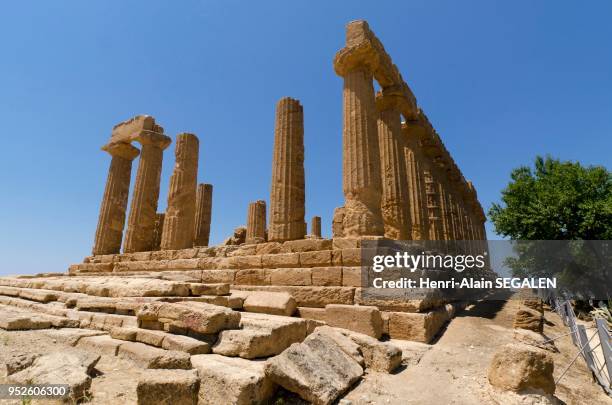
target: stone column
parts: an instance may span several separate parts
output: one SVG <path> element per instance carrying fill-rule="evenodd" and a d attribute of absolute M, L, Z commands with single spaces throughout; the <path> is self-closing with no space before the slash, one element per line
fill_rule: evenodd
<path fill-rule="evenodd" d="M 311 236 L 318 238 L 321 238 L 321 217 L 319 216 L 313 216 L 311 222 L 311 233 L 310 231 Z"/>
<path fill-rule="evenodd" d="M 343 226 L 344 236 L 349 237 L 368 236 L 382 236 L 384 231 L 381 208 L 381 191 L 382 193 L 380 162 L 380 153 L 377 134 L 377 124 L 372 73 L 365 68 L 355 68 L 344 74 L 343 107 L 343 191 L 345 199 Z"/>
<path fill-rule="evenodd" d="M 249 203 L 248 209 L 247 220 L 246 243 L 250 244 L 253 243 L 261 243 L 266 241 L 266 202 L 261 200 Z"/>
<path fill-rule="evenodd" d="M 278 102 L 276 108 L 275 131 L 270 202 L 270 219 L 268 241 L 284 241 L 304 238 L 306 233 L 305 212 L 304 146 L 303 109 L 298 100 L 285 97 Z"/>
<path fill-rule="evenodd" d="M 208 246 L 209 242 L 210 227 L 211 221 L 212 197 L 213 188 L 212 184 L 199 184 L 197 189 L 196 200 L 195 230 L 194 241 L 194 246 Z"/>
<path fill-rule="evenodd" d="M 115 254 L 120 252 L 121 245 L 126 213 L 131 175 L 132 163 L 133 159 L 137 157 L 139 153 L 138 149 L 127 143 L 111 143 L 101 149 L 108 152 L 112 157 L 104 193 L 100 209 L 99 219 L 95 235 L 94 245 L 92 251 L 93 255 Z"/>
<path fill-rule="evenodd" d="M 153 242 L 153 249 L 151 250 L 160 250 L 162 236 L 165 216 L 165 213 L 157 213 L 156 215 L 154 235 Z"/>
<path fill-rule="evenodd" d="M 155 225 L 159 195 L 161 170 L 162 168 L 163 150 L 169 146 L 171 139 L 159 132 L 144 131 L 135 139 L 142 145 L 140 158 L 128 220 L 128 226 L 124 243 L 124 252 L 128 253 L 152 250 Z"/>
<path fill-rule="evenodd" d="M 173 250 L 191 248 L 193 244 L 195 225 L 196 192 L 199 149 L 199 141 L 196 135 L 187 133 L 177 135 L 175 147 L 175 164 L 173 173 L 170 179 L 167 208 L 165 217 L 161 243 L 161 250 Z"/>
<path fill-rule="evenodd" d="M 427 199 L 427 204 L 429 224 L 429 240 L 436 241 L 443 240 L 442 232 L 442 226 L 440 218 L 440 211 L 438 193 L 438 188 L 429 168 L 424 169 L 424 174 L 426 189 L 425 191 Z"/>
<path fill-rule="evenodd" d="M 412 239 L 410 211 L 410 202 L 408 194 L 408 188 L 406 164 L 403 153 L 403 144 L 401 126 L 401 114 L 399 110 L 400 98 L 396 95 L 387 95 L 384 90 L 376 96 L 376 105 L 379 112 L 378 125 L 378 134 L 380 154 L 382 183 L 382 193 L 381 208 L 384 227 L 384 236 L 390 239 L 403 240 Z"/>

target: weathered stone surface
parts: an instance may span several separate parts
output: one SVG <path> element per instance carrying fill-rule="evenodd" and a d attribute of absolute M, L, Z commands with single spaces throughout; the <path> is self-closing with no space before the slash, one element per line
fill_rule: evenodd
<path fill-rule="evenodd" d="M 161 133 L 150 131 L 143 131 L 136 140 L 142 144 L 139 163 L 128 220 L 128 225 L 123 246 L 124 252 L 131 252 L 152 251 L 155 228 L 155 222 L 157 218 L 157 208 L 159 195 L 163 150 L 169 146 L 171 139 Z"/>
<path fill-rule="evenodd" d="M 240 320 L 240 313 L 224 307 L 198 302 L 167 303 L 163 302 L 153 302 L 142 305 L 137 314 L 138 321 L 155 321 L 174 326 L 178 328 L 190 330 L 197 333 L 206 334 L 214 334 L 226 329 L 233 329 L 238 327 Z"/>
<path fill-rule="evenodd" d="M 513 325 L 514 328 L 519 328 L 524 329 L 531 330 L 535 332 L 542 333 L 543 329 L 543 315 L 538 311 L 531 308 L 525 306 L 521 306 L 516 313 Z"/>
<path fill-rule="evenodd" d="M 266 270 L 260 269 L 247 269 L 245 270 L 239 270 L 235 273 L 235 277 L 234 282 L 239 285 L 271 285 L 270 273 Z"/>
<path fill-rule="evenodd" d="M 283 268 L 300 267 L 300 255 L 296 253 L 286 253 L 282 254 L 273 254 L 265 255 L 261 256 L 261 263 L 263 268 Z"/>
<path fill-rule="evenodd" d="M 297 315 L 302 318 L 307 319 L 319 321 L 325 323 L 326 323 L 326 319 L 327 321 L 325 308 L 316 308 L 302 307 L 298 307 L 297 311 Z"/>
<path fill-rule="evenodd" d="M 307 267 L 332 266 L 332 250 L 324 250 L 322 251 L 304 252 L 300 253 L 300 263 L 302 267 Z"/>
<path fill-rule="evenodd" d="M 228 267 L 235 269 L 256 269 L 262 267 L 262 256 L 252 255 L 245 255 L 243 256 L 234 256 L 227 259 Z"/>
<path fill-rule="evenodd" d="M 9 376 L 23 370 L 31 365 L 34 361 L 34 360 L 40 356 L 40 354 L 34 353 L 12 352 L 6 362 L 6 375 Z"/>
<path fill-rule="evenodd" d="M 190 286 L 191 293 L 194 295 L 225 295 L 229 294 L 229 283 L 218 283 L 200 284 L 192 283 Z"/>
<path fill-rule="evenodd" d="M 247 228 L 245 227 L 239 227 L 235 228 L 232 236 L 224 241 L 223 245 L 231 246 L 234 245 L 239 245 L 245 243 L 247 232 Z"/>
<path fill-rule="evenodd" d="M 264 200 L 259 200 L 248 204 L 248 209 L 247 218 L 246 237 L 245 242 L 250 244 L 255 243 L 266 242 L 266 204 Z"/>
<path fill-rule="evenodd" d="M 242 290 L 268 292 L 285 292 L 290 294 L 295 300 L 298 306 L 308 307 L 323 308 L 328 304 L 343 304 L 352 305 L 354 302 L 355 288 L 347 287 L 304 286 L 259 286 L 237 285 L 233 288 Z"/>
<path fill-rule="evenodd" d="M 247 360 L 240 358 L 209 354 L 192 356 L 193 367 L 197 370 L 201 380 L 199 403 L 206 405 L 228 404 L 241 405 L 248 405 L 262 403 L 273 395 L 274 385 L 264 372 L 264 362 Z"/>
<path fill-rule="evenodd" d="M 70 346 L 76 346 L 80 339 L 82 338 L 94 336 L 100 336 L 105 334 L 105 332 L 96 330 L 85 329 L 69 328 L 63 328 L 61 329 L 52 329 L 45 331 L 46 335 L 58 341 L 60 341 Z"/>
<path fill-rule="evenodd" d="M 124 342 L 119 345 L 117 356 L 122 358 L 131 360 L 143 368 L 152 369 L 191 369 L 190 355 L 188 353 L 177 351 L 164 350 L 141 343 L 133 342 Z"/>
<path fill-rule="evenodd" d="M 200 386 L 200 380 L 196 370 L 150 370 L 140 376 L 138 382 L 136 391 L 139 405 L 197 405 Z"/>
<path fill-rule="evenodd" d="M 295 343 L 279 355 L 267 360 L 265 372 L 272 381 L 286 389 L 296 393 L 302 398 L 315 404 L 330 404 L 351 387 L 363 374 L 363 368 L 350 355 L 346 354 L 333 339 L 315 332 L 302 343 Z"/>
<path fill-rule="evenodd" d="M 279 292 L 275 293 L 255 292 L 250 292 L 243 302 L 243 307 L 245 311 L 259 313 L 264 313 L 274 315 L 278 315 L 291 316 L 295 311 L 297 307 L 296 301 L 290 294 Z"/>
<path fill-rule="evenodd" d="M 243 313 L 241 318 L 240 329 L 223 331 L 219 334 L 217 342 L 213 347 L 213 352 L 226 356 L 237 356 L 249 359 L 267 357 L 279 354 L 293 343 L 304 341 L 307 334 L 307 324 L 306 320 L 273 315 L 254 313 Z"/>
<path fill-rule="evenodd" d="M 100 209 L 100 213 L 92 251 L 92 255 L 102 255 L 119 253 L 121 246 L 126 214 L 133 159 L 138 156 L 139 150 L 128 143 L 119 142 L 106 145 L 102 149 L 109 153 L 112 157 L 106 184 Z"/>
<path fill-rule="evenodd" d="M 311 229 L 310 233 L 311 237 L 320 238 L 321 236 L 321 217 L 319 216 L 313 216 L 311 220 Z"/>
<path fill-rule="evenodd" d="M 389 334 L 392 339 L 403 339 L 426 343 L 430 342 L 450 317 L 445 309 L 438 309 L 425 313 L 389 312 Z"/>
<path fill-rule="evenodd" d="M 175 147 L 175 164 L 173 173 L 170 179 L 167 208 L 164 223 L 161 242 L 161 249 L 187 249 L 193 246 L 195 226 L 197 175 L 199 150 L 199 141 L 196 135 L 187 133 L 177 135 Z"/>
<path fill-rule="evenodd" d="M 539 348 L 545 350 L 552 352 L 558 353 L 559 351 L 555 345 L 554 341 L 552 341 L 543 335 L 526 329 L 519 329 L 514 329 L 513 337 L 516 341 Z"/>
<path fill-rule="evenodd" d="M 282 244 L 281 253 L 299 252 L 304 252 L 324 250 L 330 250 L 332 247 L 332 241 L 328 239 L 303 239 L 299 240 L 287 241 Z"/>
<path fill-rule="evenodd" d="M 9 376 L 9 382 L 17 384 L 31 385 L 38 384 L 67 384 L 70 388 L 70 398 L 75 401 L 79 400 L 85 396 L 91 385 L 91 379 L 90 375 L 101 356 L 73 349 L 51 354 L 41 356 L 35 359 L 30 366 L 23 370 Z"/>
<path fill-rule="evenodd" d="M 154 234 L 152 240 L 152 250 L 158 251 L 161 247 L 161 241 L 163 232 L 163 228 L 165 219 L 165 213 L 157 213 L 156 216 L 154 226 Z M 137 252 L 143 254 L 141 253 L 149 254 L 149 258 L 143 260 L 149 260 L 150 256 L 150 252 Z"/>
<path fill-rule="evenodd" d="M 78 340 L 77 347 L 85 349 L 92 352 L 104 354 L 112 356 L 116 356 L 118 351 L 119 346 L 124 342 L 112 338 L 108 335 L 102 335 L 100 336 L 84 337 Z"/>
<path fill-rule="evenodd" d="M 376 307 L 368 306 L 345 305 L 335 304 L 330 304 L 325 307 L 327 323 L 331 326 L 338 327 L 365 334 L 378 339 L 382 336 L 382 328 L 383 324 L 380 312 Z"/>
<path fill-rule="evenodd" d="M 194 246 L 208 246 L 209 242 L 210 229 L 212 210 L 212 202 L 213 184 L 198 184 L 196 198 L 195 230 L 194 233 Z"/>
<path fill-rule="evenodd" d="M 555 383 L 553 375 L 554 367 L 554 363 L 552 357 L 544 351 L 521 343 L 511 343 L 501 347 L 499 351 L 495 353 L 488 371 L 488 378 L 491 384 L 502 389 L 518 392 L 532 390 L 541 390 L 548 394 L 554 394 L 555 390 Z"/>
<path fill-rule="evenodd" d="M 342 266 L 342 286 L 355 287 L 361 287 L 362 281 L 361 267 L 352 267 Z"/>
<path fill-rule="evenodd" d="M 319 286 L 342 286 L 342 267 L 316 267 L 311 269 L 311 273 L 312 285 Z"/>
<path fill-rule="evenodd" d="M 275 285 L 281 285 L 304 286 L 312 285 L 312 270 L 308 268 L 284 268 L 280 269 L 273 269 L 268 271 L 267 273 L 270 277 L 270 284 Z"/>
<path fill-rule="evenodd" d="M 274 148 L 272 167 L 272 176 L 270 200 L 270 214 L 269 241 L 283 241 L 299 239 L 303 239 L 306 233 L 306 225 L 304 220 L 305 212 L 304 148 L 303 109 L 298 100 L 286 97 L 277 102 L 276 110 Z"/>

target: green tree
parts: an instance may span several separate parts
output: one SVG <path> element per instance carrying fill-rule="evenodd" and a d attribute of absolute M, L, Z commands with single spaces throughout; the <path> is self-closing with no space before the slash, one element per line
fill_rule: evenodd
<path fill-rule="evenodd" d="M 489 215 L 497 233 L 503 236 L 519 240 L 608 240 L 612 239 L 612 173 L 602 166 L 585 167 L 576 162 L 563 162 L 549 157 L 543 158 L 539 156 L 535 160 L 535 166 L 533 170 L 529 167 L 522 166 L 512 171 L 511 176 L 512 180 L 502 192 L 502 204 L 494 203 L 489 211 Z"/>
<path fill-rule="evenodd" d="M 612 173 L 600 166 L 585 167 L 576 162 L 564 162 L 548 157 L 544 158 L 537 156 L 534 168 L 523 166 L 511 171 L 512 180 L 502 192 L 502 204 L 494 203 L 488 212 L 497 233 L 514 240 L 513 247 L 516 257 L 507 258 L 506 263 L 517 277 L 556 277 L 561 291 L 576 298 L 591 299 L 605 299 L 609 297 L 612 286 L 610 265 L 612 259 L 610 242 L 594 242 L 612 239 Z"/>

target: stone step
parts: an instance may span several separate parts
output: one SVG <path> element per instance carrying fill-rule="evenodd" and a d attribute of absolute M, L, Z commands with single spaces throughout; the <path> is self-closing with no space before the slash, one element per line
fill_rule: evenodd
<path fill-rule="evenodd" d="M 193 367 L 197 370 L 201 380 L 199 396 L 199 404 L 204 405 L 230 404 L 239 405 L 247 405 L 264 403 L 274 394 L 275 386 L 264 372 L 264 362 L 243 359 L 236 357 L 227 357 L 215 354 L 205 354 L 190 357 Z"/>
<path fill-rule="evenodd" d="M 115 356 L 132 361 L 140 367 L 147 369 L 191 369 L 190 355 L 186 352 L 160 349 L 143 343 L 126 341 L 112 338 L 109 334 L 99 336 L 83 337 L 78 340 L 76 347 L 86 350 L 111 356 Z"/>
<path fill-rule="evenodd" d="M 239 310 L 243 308 L 243 304 L 244 298 L 239 295 L 232 294 L 232 295 L 217 296 L 211 295 L 203 295 L 195 297 L 165 297 L 159 300 L 161 301 L 168 302 L 201 302 L 210 304 L 220 306 L 226 307 L 232 309 Z"/>
<path fill-rule="evenodd" d="M 238 290 L 245 291 L 278 292 L 285 292 L 290 294 L 295 300 L 298 307 L 308 307 L 323 308 L 329 304 L 337 304 L 354 305 L 355 288 L 351 287 L 304 286 L 264 286 L 242 285 L 233 285 L 232 289 L 238 291 Z"/>
<path fill-rule="evenodd" d="M 169 350 L 173 350 L 185 352 L 192 355 L 199 354 L 206 354 L 211 352 L 211 343 L 186 336 L 173 334 L 160 331 L 138 328 L 126 328 L 118 327 L 111 329 L 110 334 L 112 338 L 116 339 L 143 343 Z"/>
<path fill-rule="evenodd" d="M 224 307 L 209 304 L 201 302 L 192 302 L 185 302 L 172 303 L 164 302 L 152 302 L 141 306 L 137 314 L 139 326 L 145 328 L 150 328 L 151 323 L 163 324 L 163 329 L 170 332 L 187 334 L 190 331 L 200 334 L 216 334 L 225 329 L 235 329 L 239 327 L 240 317 L 240 313 Z"/>
<path fill-rule="evenodd" d="M 285 292 L 270 292 L 248 291 L 249 292 L 235 293 L 244 297 L 243 308 L 246 311 L 250 312 L 289 316 L 293 315 L 297 307 L 295 299 L 289 294 Z"/>
<path fill-rule="evenodd" d="M 200 379 L 196 370 L 148 370 L 138 378 L 136 391 L 138 405 L 164 404 L 191 405 L 197 405 L 200 388 Z"/>
<path fill-rule="evenodd" d="M 292 344 L 303 341 L 306 337 L 308 332 L 308 326 L 305 320 L 290 317 L 253 313 L 243 313 L 240 322 L 240 329 L 222 331 L 219 335 L 216 343 L 213 347 L 213 353 L 228 356 L 236 356 L 248 359 L 260 358 L 272 356 L 279 354 Z"/>
<path fill-rule="evenodd" d="M 65 317 L 41 313 L 26 309 L 5 305 L 0 305 L 0 328 L 8 330 L 17 330 L 44 329 L 52 327 L 79 327 L 79 321 Z"/>

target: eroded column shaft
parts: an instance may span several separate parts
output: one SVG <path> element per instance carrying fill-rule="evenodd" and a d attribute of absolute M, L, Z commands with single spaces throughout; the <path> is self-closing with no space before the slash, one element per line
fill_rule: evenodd
<path fill-rule="evenodd" d="M 165 213 L 156 213 L 155 227 L 153 241 L 153 249 L 151 250 L 160 250 L 162 236 L 165 216 Z"/>
<path fill-rule="evenodd" d="M 170 144 L 170 138 L 160 133 L 145 131 L 137 140 L 142 144 L 139 164 L 128 219 L 128 228 L 125 236 L 124 249 L 125 253 L 144 251 L 149 251 L 153 249 L 153 241 L 160 187 L 160 179 L 164 149 Z"/>
<path fill-rule="evenodd" d="M 311 230 L 310 235 L 319 238 L 321 237 L 321 217 L 319 216 L 313 216 L 311 220 Z"/>
<path fill-rule="evenodd" d="M 95 235 L 94 245 L 92 251 L 92 255 L 115 254 L 120 252 L 127 207 L 132 165 L 133 159 L 137 157 L 139 153 L 138 149 L 127 143 L 108 144 L 102 148 L 112 156 L 104 193 L 100 209 L 99 219 Z"/>
<path fill-rule="evenodd" d="M 403 153 L 403 146 L 401 130 L 401 116 L 393 96 L 378 95 L 376 101 L 379 112 L 378 127 L 378 132 L 381 166 L 382 190 L 381 209 L 384 228 L 384 236 L 390 239 L 403 240 L 412 239 L 410 211 L 410 203 L 408 193 L 406 162 Z"/>
<path fill-rule="evenodd" d="M 248 207 L 247 220 L 246 243 L 258 243 L 265 242 L 266 238 L 266 202 L 261 200 L 250 203 Z"/>
<path fill-rule="evenodd" d="M 280 99 L 276 106 L 275 135 L 272 170 L 272 177 L 270 201 L 270 219 L 268 241 L 284 241 L 304 238 L 306 233 L 305 212 L 304 146 L 303 109 L 298 100 L 287 98 Z"/>
<path fill-rule="evenodd" d="M 425 187 L 425 191 L 427 200 L 427 204 L 429 225 L 429 239 L 434 241 L 443 240 L 443 234 L 442 225 L 440 217 L 439 195 L 438 186 L 429 168 L 424 169 Z"/>
<path fill-rule="evenodd" d="M 371 73 L 364 69 L 356 69 L 347 73 L 344 77 L 343 102 L 343 190 L 345 198 L 343 226 L 344 236 L 355 237 L 370 235 L 383 235 L 384 231 L 381 210 L 381 190 L 380 152 L 378 141 L 374 93 Z"/>
<path fill-rule="evenodd" d="M 177 136 L 175 147 L 175 164 L 173 173 L 171 177 L 168 195 L 168 203 L 165 217 L 161 243 L 161 250 L 171 250 L 191 248 L 193 244 L 195 225 L 195 214 L 199 145 L 198 137 L 192 134 L 185 133 Z"/>
<path fill-rule="evenodd" d="M 213 188 L 212 184 L 199 184 L 197 189 L 196 200 L 195 232 L 194 239 L 194 246 L 208 246 L 209 241 L 212 205 L 212 198 Z"/>

